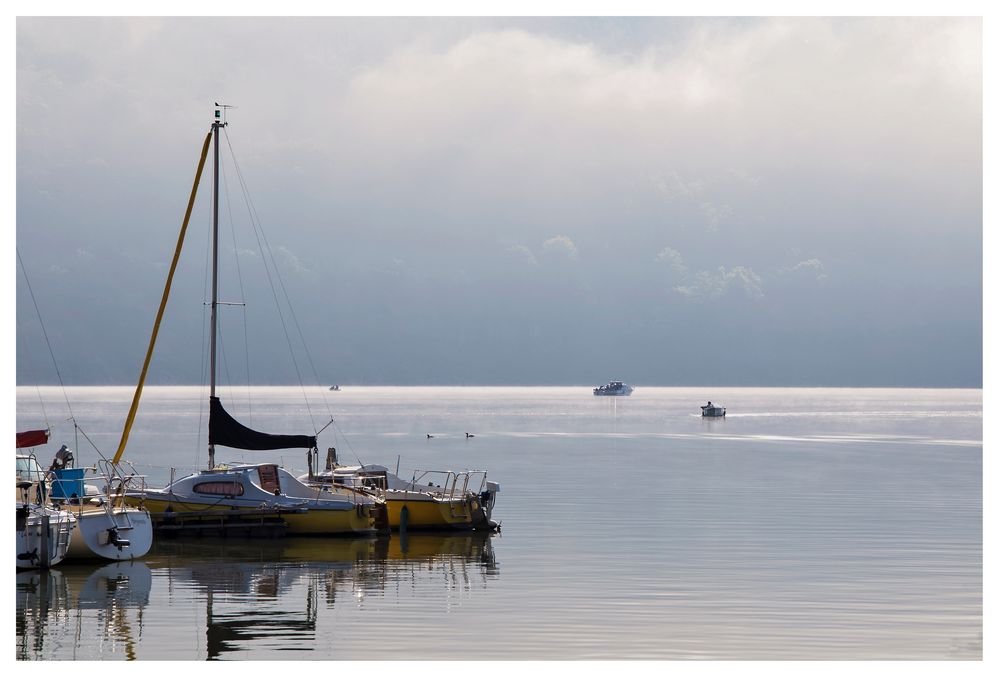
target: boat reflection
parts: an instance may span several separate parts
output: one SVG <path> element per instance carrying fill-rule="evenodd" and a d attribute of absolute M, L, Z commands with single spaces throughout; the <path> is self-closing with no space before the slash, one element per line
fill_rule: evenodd
<path fill-rule="evenodd" d="M 353 632 L 335 609 L 347 603 L 349 612 L 386 613 L 399 598 L 458 602 L 473 595 L 499 573 L 492 545 L 493 534 L 481 532 L 425 533 L 377 538 L 297 538 L 240 540 L 228 539 L 158 539 L 143 561 L 111 563 L 100 567 L 80 564 L 17 574 L 17 655 L 19 659 L 163 658 L 166 650 L 155 637 L 165 626 L 190 627 L 194 632 L 184 636 L 204 638 L 197 647 L 185 646 L 182 655 L 208 659 L 273 657 L 275 649 L 292 659 L 298 651 L 303 658 Z M 146 629 L 146 644 L 143 640 L 143 613 L 152 613 L 157 623 Z"/>
<path fill-rule="evenodd" d="M 208 660 L 224 657 L 251 658 L 278 650 L 292 656 L 296 651 L 309 652 L 326 636 L 325 642 L 334 640 L 329 629 L 323 634 L 319 626 L 322 609 L 332 610 L 338 602 L 362 607 L 367 596 L 382 597 L 390 584 L 394 594 L 402 583 L 447 572 L 442 584 L 449 589 L 470 590 L 498 572 L 489 533 L 471 532 L 459 534 L 425 534 L 363 539 L 289 538 L 245 541 L 163 540 L 156 545 L 146 561 L 152 569 L 168 569 L 172 584 L 179 587 L 189 584 L 202 592 L 205 605 L 205 649 Z"/>
<path fill-rule="evenodd" d="M 143 609 L 148 604 L 152 581 L 151 570 L 142 561 L 121 561 L 100 566 L 63 564 L 57 569 L 18 572 L 16 579 L 16 616 L 17 658 L 23 660 L 47 657 L 46 639 L 64 644 L 66 618 L 72 614 L 79 620 L 88 619 L 85 629 L 82 623 L 75 628 L 77 640 L 89 644 L 91 635 L 96 629 L 98 642 L 104 644 L 100 658 L 111 658 L 116 653 L 129 660 L 136 658 L 137 642 L 142 633 Z M 92 658 L 86 655 L 74 655 L 80 658 Z M 88 621 L 96 617 L 97 624 Z"/>

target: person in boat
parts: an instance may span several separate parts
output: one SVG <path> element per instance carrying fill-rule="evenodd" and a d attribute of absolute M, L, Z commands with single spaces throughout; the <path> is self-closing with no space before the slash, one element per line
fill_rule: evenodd
<path fill-rule="evenodd" d="M 74 460 L 73 452 L 66 445 L 62 445 L 55 455 L 49 471 L 61 470 L 71 466 Z"/>

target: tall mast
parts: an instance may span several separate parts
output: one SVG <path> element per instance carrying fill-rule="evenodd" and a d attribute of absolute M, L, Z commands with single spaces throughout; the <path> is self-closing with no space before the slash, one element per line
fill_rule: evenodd
<path fill-rule="evenodd" d="M 213 188 L 212 243 L 212 289 L 211 312 L 210 367 L 210 397 L 214 398 L 216 394 L 216 371 L 218 307 L 218 223 L 219 201 L 219 129 L 227 124 L 222 119 L 222 106 L 216 102 L 215 119 L 212 128 L 214 151 Z M 209 443 L 208 452 L 208 469 L 214 468 L 214 444 Z"/>

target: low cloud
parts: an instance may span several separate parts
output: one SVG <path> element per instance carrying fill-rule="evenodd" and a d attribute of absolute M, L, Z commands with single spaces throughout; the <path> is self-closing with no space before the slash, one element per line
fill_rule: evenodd
<path fill-rule="evenodd" d="M 563 255 L 569 259 L 574 260 L 578 260 L 578 251 L 576 246 L 572 240 L 566 235 L 558 235 L 545 241 L 542 246 L 547 251 Z"/>
<path fill-rule="evenodd" d="M 682 279 L 687 275 L 687 269 L 680 252 L 669 247 L 665 247 L 655 257 L 655 261 L 668 265 L 671 271 L 677 278 Z"/>
<path fill-rule="evenodd" d="M 276 250 L 280 253 L 282 258 L 292 272 L 299 274 L 308 274 L 310 271 L 293 252 L 283 245 L 277 247 Z"/>
<path fill-rule="evenodd" d="M 812 258 L 807 260 L 802 261 L 791 267 L 781 271 L 782 273 L 799 274 L 797 275 L 807 276 L 816 280 L 825 280 L 828 276 L 822 263 L 818 258 Z"/>
<path fill-rule="evenodd" d="M 520 244 L 515 244 L 507 248 L 507 251 L 512 252 L 530 265 L 537 266 L 538 264 L 537 260 L 531 249 L 524 245 Z"/>
<path fill-rule="evenodd" d="M 674 286 L 674 291 L 689 298 L 698 300 L 709 299 L 717 299 L 730 293 L 733 289 L 741 291 L 747 298 L 758 301 L 764 298 L 762 281 L 761 277 L 748 267 L 738 266 L 728 270 L 722 265 L 716 272 L 706 271 L 698 272 L 692 284 Z"/>
<path fill-rule="evenodd" d="M 727 204 L 718 205 L 708 202 L 704 202 L 700 204 L 701 211 L 710 229 L 716 229 L 722 222 L 730 217 L 734 214 L 734 210 Z"/>
<path fill-rule="evenodd" d="M 676 170 L 654 175 L 651 181 L 657 193 L 668 201 L 680 199 L 694 199 L 700 196 L 704 190 L 704 182 L 699 179 L 685 180 Z"/>

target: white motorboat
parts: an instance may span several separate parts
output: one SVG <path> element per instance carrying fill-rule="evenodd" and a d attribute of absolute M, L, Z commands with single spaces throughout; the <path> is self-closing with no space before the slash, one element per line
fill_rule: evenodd
<path fill-rule="evenodd" d="M 60 510 L 48 504 L 48 487 L 46 475 L 33 456 L 17 454 L 16 459 L 16 489 L 18 496 L 16 500 L 16 569 L 46 568 L 56 565 L 65 558 L 70 545 L 75 519 L 68 511 Z"/>
<path fill-rule="evenodd" d="M 26 503 L 17 503 L 16 536 L 16 569 L 47 568 L 58 564 L 66 557 L 76 520 L 70 512 L 38 504 Z"/>
<path fill-rule="evenodd" d="M 593 394 L 597 396 L 627 396 L 633 393 L 633 387 L 620 381 L 612 381 L 606 384 L 593 389 Z"/>

